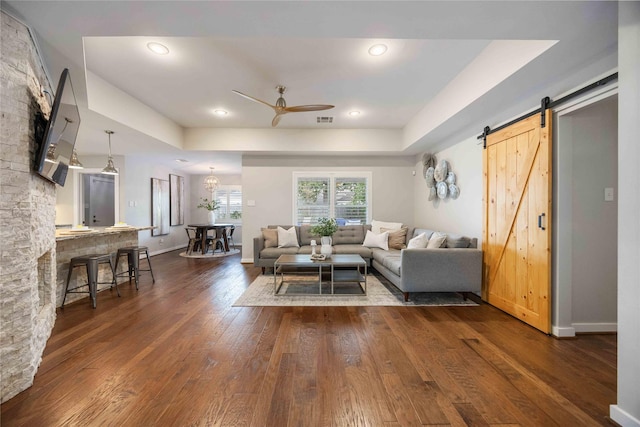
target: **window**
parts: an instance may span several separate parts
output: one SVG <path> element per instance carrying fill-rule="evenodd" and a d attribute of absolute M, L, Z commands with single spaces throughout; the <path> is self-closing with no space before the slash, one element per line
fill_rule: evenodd
<path fill-rule="evenodd" d="M 222 185 L 216 191 L 216 201 L 220 204 L 220 208 L 216 212 L 216 216 L 217 220 L 233 223 L 240 223 L 242 220 L 242 195 L 241 186 L 233 185 Z"/>
<path fill-rule="evenodd" d="M 371 210 L 371 172 L 336 173 L 320 172 L 294 172 L 294 218 L 297 224 L 316 224 L 320 217 L 335 217 L 339 225 L 358 224 L 365 224 L 369 222 Z"/>

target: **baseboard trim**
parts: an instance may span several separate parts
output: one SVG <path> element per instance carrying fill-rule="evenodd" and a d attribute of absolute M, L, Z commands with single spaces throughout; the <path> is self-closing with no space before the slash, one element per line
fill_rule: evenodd
<path fill-rule="evenodd" d="M 624 427 L 640 427 L 640 420 L 634 417 L 622 409 L 617 405 L 610 405 L 610 418 L 621 426 Z"/>
<path fill-rule="evenodd" d="M 178 245 L 171 248 L 166 248 L 154 251 L 149 253 L 150 256 L 153 256 L 165 253 L 170 252 L 181 249 L 186 249 L 186 246 L 182 245 Z"/>
<path fill-rule="evenodd" d="M 242 264 L 252 264 L 254 262 L 253 258 L 242 258 L 241 261 Z"/>
<path fill-rule="evenodd" d="M 617 332 L 617 323 L 573 323 L 572 325 L 576 333 L 596 333 L 613 332 Z"/>
<path fill-rule="evenodd" d="M 552 326 L 552 335 L 558 338 L 570 338 L 575 337 L 575 335 L 576 331 L 574 327 L 564 327 Z"/>

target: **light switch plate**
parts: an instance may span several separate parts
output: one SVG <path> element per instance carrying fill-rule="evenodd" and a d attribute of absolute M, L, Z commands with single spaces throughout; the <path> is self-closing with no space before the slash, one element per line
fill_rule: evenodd
<path fill-rule="evenodd" d="M 604 193 L 605 201 L 614 201 L 614 188 L 610 188 L 610 187 L 604 189 Z"/>

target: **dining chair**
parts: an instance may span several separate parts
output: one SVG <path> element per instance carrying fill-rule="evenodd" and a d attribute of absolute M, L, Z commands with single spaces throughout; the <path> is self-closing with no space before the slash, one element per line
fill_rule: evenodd
<path fill-rule="evenodd" d="M 234 226 L 236 225 L 232 225 L 229 227 L 227 227 L 227 240 L 230 247 L 233 246 L 234 251 L 236 249 L 234 240 L 233 239 L 233 235 L 236 227 Z"/>
<path fill-rule="evenodd" d="M 215 231 L 215 237 L 213 237 L 211 245 L 212 246 L 212 250 L 215 254 L 215 251 L 219 248 L 220 248 L 222 252 L 227 252 L 225 244 L 225 236 L 226 230 L 223 228 L 216 228 Z"/>
<path fill-rule="evenodd" d="M 194 228 L 189 227 L 185 227 L 185 230 L 188 236 L 188 241 L 187 252 L 186 250 L 187 255 L 191 255 L 192 254 L 194 250 L 198 252 L 200 245 L 200 239 L 197 239 L 196 234 L 196 229 Z"/>

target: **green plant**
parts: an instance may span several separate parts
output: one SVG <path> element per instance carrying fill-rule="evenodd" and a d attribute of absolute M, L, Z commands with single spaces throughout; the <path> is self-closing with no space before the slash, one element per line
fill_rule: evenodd
<path fill-rule="evenodd" d="M 311 234 L 321 236 L 332 236 L 338 229 L 337 221 L 333 218 L 324 218 L 319 218 L 317 225 L 312 226 L 310 230 Z"/>
<path fill-rule="evenodd" d="M 241 217 L 241 212 L 237 211 L 234 211 L 230 214 L 230 218 L 233 219 L 240 219 Z"/>
<path fill-rule="evenodd" d="M 220 203 L 214 200 L 209 201 L 207 198 L 201 198 L 202 202 L 196 207 L 200 208 L 204 208 L 210 211 L 218 210 L 220 207 Z"/>

